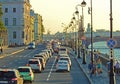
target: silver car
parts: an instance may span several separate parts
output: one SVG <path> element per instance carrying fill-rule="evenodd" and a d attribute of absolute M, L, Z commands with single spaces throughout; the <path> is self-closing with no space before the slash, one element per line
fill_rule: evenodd
<path fill-rule="evenodd" d="M 70 69 L 70 66 L 68 62 L 69 61 L 63 60 L 59 60 L 56 65 L 56 72 L 59 71 L 68 71 L 69 73 Z"/>
<path fill-rule="evenodd" d="M 42 67 L 41 63 L 39 59 L 29 59 L 28 63 L 28 67 L 29 66 L 32 68 L 33 72 L 39 71 L 41 74 L 42 68 Z"/>

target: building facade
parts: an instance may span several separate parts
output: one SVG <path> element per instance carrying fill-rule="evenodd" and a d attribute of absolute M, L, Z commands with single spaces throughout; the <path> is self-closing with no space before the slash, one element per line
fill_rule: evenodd
<path fill-rule="evenodd" d="M 35 17 L 34 26 L 34 34 L 35 42 L 37 43 L 41 42 L 41 40 L 42 34 L 41 36 L 42 32 L 41 33 L 42 25 L 42 16 L 39 14 L 35 13 Z"/>
<path fill-rule="evenodd" d="M 35 41 L 34 36 L 34 23 L 35 19 L 34 14 L 34 9 L 33 11 L 31 8 L 30 13 L 31 22 L 30 27 L 31 25 L 30 30 L 30 35 L 31 39 L 30 37 L 31 40 L 32 41 L 30 42 Z"/>
<path fill-rule="evenodd" d="M 31 21 L 30 14 L 30 10 L 31 6 L 29 0 L 0 0 L 0 2 L 2 5 L 3 16 L 2 19 L 8 31 L 8 46 L 14 46 L 19 45 L 17 46 L 24 45 L 28 44 L 31 40 L 30 38 L 31 38 L 29 31 L 30 31 L 30 28 L 31 24 L 30 26 Z"/>

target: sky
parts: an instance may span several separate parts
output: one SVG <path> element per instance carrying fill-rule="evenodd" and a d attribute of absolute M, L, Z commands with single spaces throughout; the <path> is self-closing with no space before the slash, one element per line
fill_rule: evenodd
<path fill-rule="evenodd" d="M 53 34 L 59 31 L 59 32 L 63 32 L 64 27 L 69 25 L 68 24 L 70 23 L 73 16 L 73 13 L 77 10 L 75 9 L 76 5 L 81 4 L 81 3 L 83 0 L 30 0 L 30 4 L 31 4 L 33 10 L 37 13 L 41 15 L 43 19 L 43 24 L 45 28 L 46 33 L 48 30 Z M 110 11 L 110 0 L 92 0 L 93 4 L 92 6 L 93 10 L 93 30 L 101 29 L 110 30 L 110 15 L 109 17 Z M 120 30 L 120 9 L 119 11 L 120 5 L 120 0 L 112 0 L 112 4 L 113 4 L 112 8 L 113 24 L 113 31 Z M 85 30 L 86 30 L 88 22 L 89 24 L 91 20 L 89 13 L 88 15 L 88 7 L 90 7 L 90 0 L 84 0 L 87 4 L 83 9 L 84 17 L 84 22 Z M 79 14 L 82 15 L 82 9 L 79 5 L 78 10 L 79 8 Z M 66 25 L 62 25 L 63 22 Z"/>

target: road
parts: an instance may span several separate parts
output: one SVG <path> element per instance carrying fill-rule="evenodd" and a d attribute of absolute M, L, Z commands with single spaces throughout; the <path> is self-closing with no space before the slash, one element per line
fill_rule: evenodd
<path fill-rule="evenodd" d="M 78 65 L 78 64 L 75 60 L 73 56 L 69 56 L 71 57 L 72 64 L 71 71 L 69 72 L 56 72 L 55 70 L 55 66 L 56 64 L 55 59 L 56 55 L 54 54 L 55 55 L 51 57 L 48 61 L 46 67 L 44 71 L 41 72 L 43 73 L 35 73 L 35 79 L 33 83 L 34 84 L 79 84 L 77 83 L 82 84 L 89 84 L 89 81 L 88 80 Z M 0 67 L 16 68 L 20 66 L 26 65 L 28 60 L 28 59 L 32 58 L 35 54 L 40 53 L 42 49 L 45 49 L 45 46 L 44 45 L 41 45 L 37 46 L 37 48 L 32 50 L 32 49 L 29 50 L 27 49 L 21 52 L 17 53 L 13 55 L 9 55 L 6 57 L 0 59 Z M 27 84 L 29 83 L 24 83 Z"/>

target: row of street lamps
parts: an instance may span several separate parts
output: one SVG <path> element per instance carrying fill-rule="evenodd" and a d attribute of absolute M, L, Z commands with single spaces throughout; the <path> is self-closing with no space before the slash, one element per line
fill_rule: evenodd
<path fill-rule="evenodd" d="M 74 25 L 74 47 L 75 53 L 79 59 L 80 57 L 81 59 L 81 54 L 83 57 L 83 64 L 86 64 L 86 60 L 85 49 L 85 42 L 83 42 L 87 39 L 85 39 L 84 30 L 84 16 L 83 9 L 86 5 L 86 2 L 83 0 L 81 4 L 76 5 L 75 9 L 77 10 L 73 13 L 73 17 L 72 20 L 70 24 L 72 24 L 73 27 Z M 94 60 L 93 45 L 93 21 L 92 6 L 92 0 L 90 0 L 90 4 L 91 6 L 88 10 L 88 12 L 91 16 L 91 61 L 93 64 Z M 110 66 L 110 77 L 109 81 L 110 79 L 110 84 L 116 84 L 114 72 L 114 70 L 113 63 L 114 65 L 113 58 L 113 54 L 112 56 L 113 52 L 112 54 L 113 51 L 111 47 L 110 51 L 111 51 L 110 55 L 111 53 Z M 111 40 L 113 38 L 112 35 L 112 19 L 113 21 L 112 14 L 112 0 L 110 0 L 110 36 Z M 81 16 L 79 15 L 78 6 L 81 6 L 82 8 L 82 14 Z M 78 29 L 78 33 L 76 33 L 77 31 L 76 26 Z M 76 20 L 75 16 L 76 14 L 77 18 Z"/>

